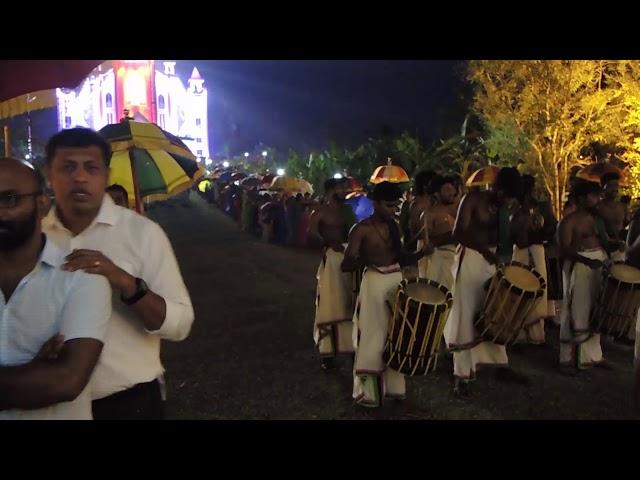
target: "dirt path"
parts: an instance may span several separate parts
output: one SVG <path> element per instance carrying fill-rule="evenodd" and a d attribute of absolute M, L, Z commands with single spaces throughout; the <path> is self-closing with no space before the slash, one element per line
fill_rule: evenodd
<path fill-rule="evenodd" d="M 510 354 L 512 365 L 531 379 L 529 386 L 507 385 L 497 382 L 490 371 L 481 372 L 473 387 L 473 399 L 463 401 L 452 396 L 452 361 L 442 357 L 437 371 L 429 377 L 407 379 L 409 402 L 405 410 L 389 405 L 378 412 L 356 410 L 350 398 L 352 381 L 350 363 L 345 361 L 337 371 L 326 373 L 320 369 L 311 334 L 314 313 L 315 275 L 319 258 L 317 253 L 264 244 L 254 237 L 242 233 L 233 221 L 192 193 L 188 204 L 162 205 L 151 209 L 150 216 L 164 227 L 172 241 L 196 312 L 196 320 L 190 337 L 182 343 L 163 342 L 163 361 L 167 370 L 168 417 L 178 419 L 366 419 L 370 418 L 449 419 L 617 419 L 636 418 L 631 407 L 633 347 L 604 343 L 605 354 L 615 367 L 614 371 L 594 369 L 575 377 L 562 376 L 556 369 L 558 329 L 547 328 L 548 346 L 529 346 Z"/>

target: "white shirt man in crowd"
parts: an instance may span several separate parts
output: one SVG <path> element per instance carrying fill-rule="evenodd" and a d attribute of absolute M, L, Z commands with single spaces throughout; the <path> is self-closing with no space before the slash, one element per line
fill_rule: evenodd
<path fill-rule="evenodd" d="M 44 193 L 44 180 L 31 166 L 14 159 L 2 158 L 0 164 L 0 419 L 91 419 L 91 397 L 87 385 L 103 347 L 103 340 L 108 320 L 111 314 L 111 291 L 107 281 L 102 277 L 81 272 L 67 272 L 60 269 L 65 255 L 42 233 L 40 223 L 49 208 L 49 200 Z"/>
<path fill-rule="evenodd" d="M 43 230 L 60 248 L 70 253 L 63 268 L 69 271 L 79 270 L 104 276 L 112 287 L 112 314 L 107 327 L 104 349 L 91 381 L 94 419 L 161 419 L 165 417 L 162 390 L 163 367 L 160 361 L 160 339 L 180 341 L 188 337 L 194 318 L 193 308 L 171 245 L 162 228 L 152 221 L 132 211 L 115 205 L 110 196 L 105 194 L 109 174 L 110 146 L 99 134 L 89 129 L 75 128 L 62 131 L 52 137 L 47 146 L 46 172 L 55 195 L 56 205 L 43 221 Z"/>

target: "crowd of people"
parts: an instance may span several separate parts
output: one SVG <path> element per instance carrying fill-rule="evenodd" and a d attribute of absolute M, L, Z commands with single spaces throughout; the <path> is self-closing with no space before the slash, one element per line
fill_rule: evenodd
<path fill-rule="evenodd" d="M 265 242 L 295 247 L 306 247 L 311 213 L 319 204 L 318 199 L 313 199 L 310 193 L 279 191 L 260 189 L 258 185 L 247 187 L 238 185 L 233 181 L 212 181 L 201 194 L 209 201 L 238 223 L 242 231 L 258 236 Z"/>
<path fill-rule="evenodd" d="M 333 369 L 338 355 L 353 357 L 353 400 L 363 407 L 380 407 L 386 399 L 406 398 L 405 376 L 384 359 L 394 325 L 400 318 L 389 299 L 404 281 L 429 280 L 452 294 L 452 304 L 445 319 L 443 335 L 447 354 L 453 355 L 454 394 L 467 398 L 479 368 L 493 366 L 498 380 L 522 384 L 530 383 L 527 377 L 509 367 L 508 349 L 516 343 L 544 344 L 547 340 L 546 322 L 559 326 L 558 368 L 562 374 L 573 375 L 591 367 L 612 368 L 604 358 L 600 331 L 592 316 L 597 304 L 611 300 L 601 296 L 605 276 L 614 262 L 625 262 L 629 267 L 640 268 L 640 217 L 630 215 L 628 200 L 619 199 L 620 174 L 612 173 L 602 176 L 599 183 L 572 177 L 569 197 L 559 224 L 546 200 L 538 197 L 534 178 L 511 168 L 502 168 L 490 188 L 474 188 L 464 192 L 457 178 L 422 172 L 417 175 L 411 197 L 396 184 L 383 182 L 376 185 L 371 195 L 374 202 L 374 215 L 357 223 L 344 211 L 345 192 L 340 183 L 329 179 L 325 185 L 327 201 L 312 214 L 309 240 L 325 248 L 317 274 L 316 312 L 313 333 L 323 369 Z M 489 283 L 505 265 L 516 265 L 534 272 L 544 293 L 536 292 L 535 302 L 526 310 L 512 340 L 504 341 L 486 334 L 480 321 L 486 314 Z M 636 336 L 635 299 L 625 298 L 628 323 L 614 341 L 631 344 Z M 636 400 L 640 402 L 640 386 L 636 387 Z M 425 311 L 432 307 L 423 299 Z M 489 318 L 487 322 L 497 322 L 503 319 Z M 412 344 L 423 340 L 412 337 Z"/>

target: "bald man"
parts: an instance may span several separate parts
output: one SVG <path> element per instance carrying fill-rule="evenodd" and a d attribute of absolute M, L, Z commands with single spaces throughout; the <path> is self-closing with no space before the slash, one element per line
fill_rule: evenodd
<path fill-rule="evenodd" d="M 66 272 L 59 268 L 64 262 L 65 253 L 57 249 L 42 232 L 40 223 L 48 210 L 49 202 L 44 192 L 44 180 L 30 165 L 14 159 L 2 158 L 0 164 L 0 334 L 3 343 L 0 349 L 0 419 L 91 419 L 91 397 L 87 385 L 102 350 L 106 326 L 111 313 L 111 290 L 105 278 L 81 272 Z"/>

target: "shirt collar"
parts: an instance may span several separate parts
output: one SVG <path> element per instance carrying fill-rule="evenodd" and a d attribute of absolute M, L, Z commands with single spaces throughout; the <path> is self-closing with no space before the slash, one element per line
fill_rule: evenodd
<path fill-rule="evenodd" d="M 43 238 L 45 242 L 45 244 L 40 256 L 40 261 L 52 267 L 60 267 L 64 262 L 65 256 L 64 252 L 60 249 L 51 241 L 47 239 L 46 235 L 43 234 Z"/>
<path fill-rule="evenodd" d="M 105 193 L 99 212 L 89 228 L 98 223 L 112 226 L 116 224 L 120 215 L 119 207 L 115 204 L 109 195 Z M 57 214 L 57 207 L 53 207 L 44 220 L 44 224 L 49 227 L 54 227 L 60 229 L 67 230 L 65 226 L 62 223 Z"/>

